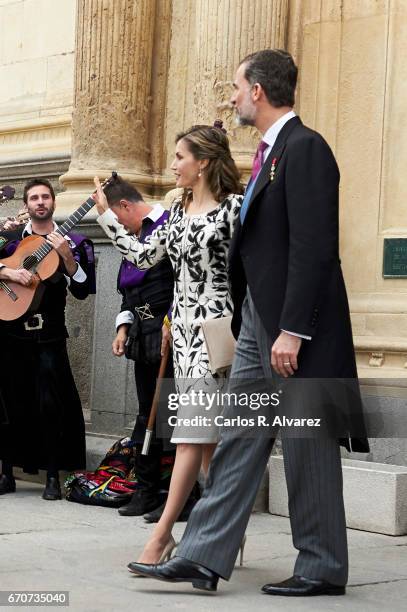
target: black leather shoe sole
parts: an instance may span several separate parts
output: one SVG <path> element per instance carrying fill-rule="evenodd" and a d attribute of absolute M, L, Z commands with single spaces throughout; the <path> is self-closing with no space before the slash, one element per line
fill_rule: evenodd
<path fill-rule="evenodd" d="M 179 583 L 184 582 L 190 582 L 194 588 L 207 591 L 216 592 L 217 588 L 218 578 L 209 579 L 191 578 L 170 578 L 162 577 L 158 575 L 151 575 L 147 573 L 144 573 L 138 569 L 133 569 L 132 565 L 133 566 L 139 565 L 131 563 L 127 566 L 130 572 L 140 577 L 147 578 L 153 578 L 165 582 Z"/>
<path fill-rule="evenodd" d="M 298 597 L 317 596 L 321 595 L 338 596 L 346 594 L 346 589 L 344 586 L 340 586 L 330 585 L 331 586 L 316 587 L 308 590 L 291 588 L 290 589 L 276 588 L 266 586 L 262 588 L 262 593 L 269 595 L 281 596 L 290 597 Z"/>

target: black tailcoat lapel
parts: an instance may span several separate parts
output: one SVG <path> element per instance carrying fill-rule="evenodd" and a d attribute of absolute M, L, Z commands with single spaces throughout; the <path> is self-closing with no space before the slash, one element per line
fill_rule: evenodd
<path fill-rule="evenodd" d="M 293 129 L 298 125 L 302 123 L 299 117 L 296 116 L 285 123 L 279 133 L 272 149 L 264 163 L 261 169 L 255 186 L 251 197 L 247 213 L 248 215 L 256 198 L 269 183 L 270 181 L 270 172 L 273 158 L 280 158 L 284 150 L 288 138 Z"/>
<path fill-rule="evenodd" d="M 255 199 L 267 185 L 271 181 L 269 177 L 273 158 L 275 157 L 279 158 L 284 150 L 288 136 L 297 125 L 302 124 L 301 120 L 297 115 L 287 122 L 280 131 L 273 147 L 261 169 L 248 206 L 247 215 L 248 215 Z M 239 244 L 243 228 L 239 216 L 235 225 L 234 231 L 229 250 L 229 265 L 232 265 L 233 259 L 238 253 Z"/>

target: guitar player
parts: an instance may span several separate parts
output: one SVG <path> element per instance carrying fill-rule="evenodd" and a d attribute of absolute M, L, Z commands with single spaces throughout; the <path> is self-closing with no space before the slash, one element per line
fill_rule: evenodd
<path fill-rule="evenodd" d="M 13 321 L 0 320 L 0 340 L 2 351 L 1 393 L 7 417 L 0 426 L 0 458 L 3 464 L 0 479 L 0 495 L 14 492 L 16 488 L 12 467 L 18 466 L 28 473 L 37 473 L 40 468 L 46 470 L 47 477 L 42 499 L 51 500 L 61 499 L 61 489 L 59 481 L 59 471 L 85 468 L 86 459 L 84 421 L 81 404 L 71 370 L 66 347 L 67 332 L 65 324 L 65 312 L 67 289 L 77 299 L 84 300 L 94 288 L 94 270 L 89 252 L 93 253 L 92 243 L 82 235 L 70 234 L 64 238 L 55 231 L 58 227 L 53 220 L 55 208 L 55 195 L 51 184 L 45 179 L 32 179 L 25 185 L 23 198 L 29 217 L 28 223 L 7 232 L 0 233 L 0 259 L 11 256 L 23 239 L 31 235 L 43 235 L 59 256 L 59 268 L 51 277 L 40 284 L 38 297 L 34 306 L 23 316 Z M 0 280 L 14 282 L 24 286 L 30 285 L 32 276 L 28 270 L 7 268 L 0 263 Z"/>

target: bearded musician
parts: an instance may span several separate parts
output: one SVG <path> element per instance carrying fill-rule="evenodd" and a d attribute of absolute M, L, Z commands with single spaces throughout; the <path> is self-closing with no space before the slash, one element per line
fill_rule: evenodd
<path fill-rule="evenodd" d="M 34 307 L 15 321 L 4 321 L 0 312 L 0 344 L 2 351 L 2 363 L 0 383 L 0 395 L 3 399 L 3 409 L 0 416 L 0 457 L 2 464 L 0 479 L 0 495 L 14 492 L 16 488 L 13 467 L 18 466 L 28 473 L 37 473 L 40 468 L 46 471 L 46 484 L 42 498 L 48 500 L 62 499 L 58 471 L 81 469 L 86 465 L 85 431 L 81 403 L 72 374 L 67 352 L 66 342 L 68 335 L 65 323 L 65 309 L 68 290 L 77 299 L 82 300 L 95 291 L 93 244 L 83 236 L 71 233 L 64 237 L 56 231 L 58 227 L 53 218 L 55 207 L 55 192 L 47 179 L 32 179 L 25 185 L 23 198 L 29 217 L 28 223 L 0 233 L 0 259 L 12 256 L 22 239 L 32 235 L 43 236 L 59 255 L 59 266 L 56 272 L 39 286 L 40 296 Z M 33 280 L 29 270 L 6 267 L 0 262 L 0 280 L 13 282 L 28 287 Z"/>

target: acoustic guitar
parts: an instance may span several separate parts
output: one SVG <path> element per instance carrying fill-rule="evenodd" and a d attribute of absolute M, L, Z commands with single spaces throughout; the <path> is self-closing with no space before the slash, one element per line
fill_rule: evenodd
<path fill-rule="evenodd" d="M 9 321 L 15 320 L 25 314 L 31 307 L 35 307 L 36 303 L 35 299 L 42 281 L 47 279 L 55 273 L 59 266 L 59 256 L 56 250 L 41 236 L 32 235 L 22 240 L 13 255 L 7 258 L 0 259 L 0 263 L 7 267 L 17 270 L 25 269 L 33 273 L 32 282 L 28 287 L 9 281 L 0 281 L 0 320 Z M 56 231 L 64 238 L 95 204 L 92 194 Z M 117 173 L 113 172 L 111 176 L 102 183 L 102 190 L 113 183 L 117 177 Z"/>

